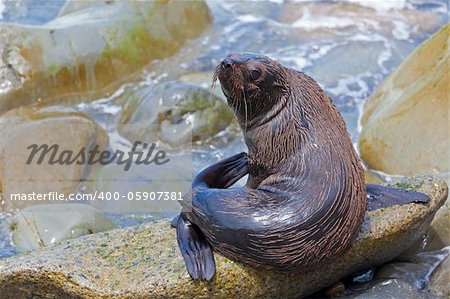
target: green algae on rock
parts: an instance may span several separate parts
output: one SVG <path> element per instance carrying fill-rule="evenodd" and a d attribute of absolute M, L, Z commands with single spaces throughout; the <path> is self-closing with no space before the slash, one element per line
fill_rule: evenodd
<path fill-rule="evenodd" d="M 144 1 L 140 2 L 122 1 L 93 1 L 86 5 L 81 5 L 77 11 L 75 6 L 68 5 L 60 17 L 42 26 L 25 26 L 13 24 L 0 24 L 0 79 L 3 83 L 0 90 L 0 113 L 15 107 L 36 102 L 40 99 L 48 102 L 54 98 L 75 97 L 92 98 L 104 95 L 115 88 L 127 77 L 152 61 L 169 57 L 178 51 L 189 38 L 197 37 L 212 22 L 207 5 L 202 1 Z"/>
<path fill-rule="evenodd" d="M 52 160 L 59 159 L 65 150 L 69 150 L 75 154 L 84 149 L 89 151 L 97 144 L 100 151 L 105 149 L 109 142 L 107 133 L 94 121 L 82 113 L 69 108 L 57 106 L 51 106 L 43 108 L 33 108 L 27 107 L 11 110 L 0 116 L 0 183 L 4 204 L 0 204 L 0 210 L 10 210 L 40 203 L 55 203 L 59 200 L 19 200 L 15 197 L 11 198 L 11 194 L 27 195 L 38 194 L 42 195 L 51 192 L 56 192 L 67 195 L 75 192 L 83 179 L 87 176 L 92 168 L 86 163 L 81 164 L 73 163 L 63 164 L 50 162 Z M 36 145 L 36 153 L 32 155 L 32 149 L 32 145 Z M 45 150 L 45 145 L 49 151 L 44 155 Z M 42 147 L 43 151 L 37 150 Z M 64 159 L 69 158 L 66 154 Z"/>
<path fill-rule="evenodd" d="M 203 87 L 193 84 L 176 81 L 170 81 L 152 86 L 147 86 L 125 93 L 120 100 L 124 108 L 121 116 L 120 123 L 126 126 L 119 126 L 118 130 L 125 137 L 131 140 L 145 140 L 149 138 L 153 140 L 161 140 L 174 147 L 197 142 L 204 143 L 229 126 L 234 118 L 233 113 L 226 102 Z M 172 135 L 167 128 L 175 125 L 186 128 L 185 130 L 181 130 Z M 159 125 L 155 131 L 155 125 Z"/>
<path fill-rule="evenodd" d="M 117 230 L 86 236 L 50 247 L 0 261 L 0 292 L 11 298 L 18 298 L 32 295 L 53 298 L 64 297 L 87 298 L 217 298 L 280 298 L 303 297 L 331 284 L 343 277 L 355 272 L 389 261 L 411 246 L 427 229 L 436 211 L 443 203 L 448 193 L 448 188 L 445 182 L 429 177 L 422 177 L 413 179 L 403 179 L 404 184 L 419 186 L 418 191 L 423 192 L 430 196 L 431 200 L 428 205 L 414 204 L 393 207 L 368 212 L 366 222 L 358 239 L 349 251 L 321 268 L 306 273 L 289 275 L 258 269 L 253 269 L 216 254 L 217 272 L 211 283 L 191 280 L 186 270 L 176 242 L 175 230 L 170 228 L 168 220 L 147 224 L 137 227 Z"/>

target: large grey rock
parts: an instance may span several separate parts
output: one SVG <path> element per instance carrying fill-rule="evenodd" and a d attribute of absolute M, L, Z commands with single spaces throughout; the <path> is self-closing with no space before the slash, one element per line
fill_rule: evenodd
<path fill-rule="evenodd" d="M 91 234 L 113 229 L 116 226 L 102 212 L 86 204 L 81 204 L 67 203 L 65 204 L 40 205 L 25 208 L 15 215 L 10 224 L 10 228 L 12 235 L 12 239 L 14 246 L 20 250 L 29 250 L 54 244 L 65 240 L 72 239 L 88 234 Z"/>
<path fill-rule="evenodd" d="M 431 178 L 406 179 L 400 182 L 399 186 L 424 192 L 430 196 L 431 201 L 428 205 L 412 204 L 368 212 L 364 228 L 354 245 L 348 252 L 328 263 L 321 268 L 306 273 L 289 275 L 250 268 L 216 254 L 217 274 L 211 282 L 192 281 L 188 275 L 178 248 L 174 229 L 169 228 L 168 220 L 147 224 L 137 227 L 112 231 L 83 237 L 72 241 L 67 241 L 55 246 L 0 261 L 0 292 L 9 298 L 19 298 L 34 295 L 48 298 L 73 297 L 98 298 L 103 297 L 126 298 L 256 298 L 282 298 L 303 297 L 331 284 L 340 278 L 375 265 L 380 265 L 392 259 L 410 246 L 425 232 L 438 208 L 442 205 L 448 193 L 448 188 L 445 182 Z"/>
<path fill-rule="evenodd" d="M 163 59 L 169 57 L 178 51 L 189 38 L 197 37 L 212 22 L 207 5 L 202 1 L 85 1 L 79 5 L 73 1 L 66 6 L 61 16 L 43 26 L 25 26 L 14 24 L 0 24 L 0 113 L 10 109 L 39 101 L 48 101 L 65 97 L 85 100 L 100 97 L 116 89 L 123 80 L 155 59 Z"/>
<path fill-rule="evenodd" d="M 23 108 L 11 110 L 0 116 L 0 191 L 4 198 L 4 204 L 0 205 L 0 210 L 12 210 L 34 204 L 43 203 L 54 203 L 59 201 L 42 197 L 52 192 L 68 195 L 76 191 L 82 181 L 97 164 L 91 165 L 84 163 L 52 164 L 52 161 L 59 159 L 64 151 L 68 150 L 74 152 L 71 159 L 84 148 L 86 153 L 97 145 L 100 152 L 108 146 L 108 136 L 104 129 L 93 120 L 81 112 L 59 106 L 40 108 Z M 42 146 L 48 145 L 49 153 L 45 155 L 41 163 L 39 161 L 42 152 L 38 152 L 32 157 L 32 145 Z M 32 196 L 33 194 L 42 196 L 40 201 L 35 195 L 34 199 L 21 200 L 11 195 Z M 50 149 L 54 144 L 60 148 L 55 151 Z M 55 159 L 50 158 L 55 153 Z"/>

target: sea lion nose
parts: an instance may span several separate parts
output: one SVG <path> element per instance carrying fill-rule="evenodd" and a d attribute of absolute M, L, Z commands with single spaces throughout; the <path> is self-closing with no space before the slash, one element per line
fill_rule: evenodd
<path fill-rule="evenodd" d="M 231 67 L 233 63 L 232 59 L 228 58 L 226 58 L 222 60 L 221 64 L 222 68 L 226 70 L 227 69 L 231 68 Z"/>

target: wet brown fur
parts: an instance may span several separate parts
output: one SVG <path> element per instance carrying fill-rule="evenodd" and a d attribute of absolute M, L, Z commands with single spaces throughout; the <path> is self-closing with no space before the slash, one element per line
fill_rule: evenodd
<path fill-rule="evenodd" d="M 260 59 L 237 63 L 229 70 L 218 67 L 213 79 L 219 79 L 223 88 L 228 95 L 228 103 L 234 110 L 244 134 L 245 141 L 248 147 L 249 177 L 246 186 L 238 188 L 194 190 L 190 219 L 199 226 L 215 250 L 227 257 L 250 265 L 287 272 L 299 272 L 308 270 L 346 251 L 355 239 L 363 222 L 366 196 L 363 170 L 341 116 L 330 99 L 313 79 L 301 72 L 288 68 L 264 56 Z M 251 78 L 250 72 L 256 68 L 262 73 L 256 81 Z"/>

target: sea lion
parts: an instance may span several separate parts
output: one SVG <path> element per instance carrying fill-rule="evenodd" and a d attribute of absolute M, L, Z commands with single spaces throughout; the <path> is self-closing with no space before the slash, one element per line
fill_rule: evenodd
<path fill-rule="evenodd" d="M 343 119 L 331 100 L 312 78 L 301 72 L 285 67 L 266 56 L 245 53 L 228 55 L 217 67 L 213 81 L 218 78 L 229 105 L 234 111 L 243 133 L 248 152 L 238 154 L 207 167 L 196 176 L 192 184 L 191 199 L 183 205 L 193 210 L 182 212 L 173 225 L 177 227 L 177 239 L 189 273 L 193 279 L 211 280 L 215 272 L 213 249 L 229 258 L 252 266 L 290 273 L 306 271 L 318 266 L 348 250 L 360 230 L 366 209 L 366 190 L 368 194 L 368 209 L 413 202 L 427 202 L 429 197 L 420 193 L 373 185 L 365 186 L 363 169 L 345 126 Z M 247 174 L 249 179 L 244 187 L 228 188 Z"/>

